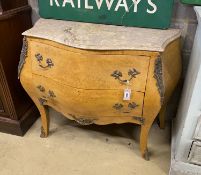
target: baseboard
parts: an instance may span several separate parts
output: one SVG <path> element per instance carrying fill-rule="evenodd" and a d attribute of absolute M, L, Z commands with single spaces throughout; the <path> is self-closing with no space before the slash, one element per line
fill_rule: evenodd
<path fill-rule="evenodd" d="M 169 175 L 201 175 L 201 166 L 196 166 L 198 165 L 191 164 L 187 162 L 183 162 L 175 159 L 175 155 L 176 141 L 175 134 L 176 136 L 175 132 L 174 123 L 173 125 L 174 121 L 173 119 L 172 126 L 172 131 L 171 148 L 171 166 L 170 168 Z"/>
<path fill-rule="evenodd" d="M 37 119 L 40 116 L 38 111 L 36 107 L 34 106 L 33 106 L 29 108 L 21 118 L 22 119 L 18 121 L 3 117 L 0 116 L 0 132 L 2 132 L 19 136 L 24 136 L 24 135 Z"/>

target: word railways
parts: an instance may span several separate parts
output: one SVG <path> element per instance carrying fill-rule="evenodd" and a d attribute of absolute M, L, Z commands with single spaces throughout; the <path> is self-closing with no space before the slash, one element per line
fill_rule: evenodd
<path fill-rule="evenodd" d="M 135 13 L 139 12 L 138 11 L 138 7 L 143 0 L 117 0 L 117 2 L 113 2 L 116 0 L 94 0 L 95 2 L 95 6 L 94 6 L 91 4 L 90 4 L 89 0 L 84 0 L 84 4 L 82 0 L 61 0 L 64 2 L 60 2 L 57 0 L 50 0 L 50 6 L 55 6 L 65 8 L 66 6 L 70 6 L 73 8 L 83 8 L 91 10 L 96 9 L 101 10 L 102 5 L 106 5 L 108 11 L 112 10 L 117 11 L 124 8 L 125 12 L 130 12 L 131 10 Z M 147 7 L 146 12 L 149 14 L 153 14 L 157 12 L 157 8 L 156 4 L 153 3 L 152 0 L 146 0 L 149 7 Z M 128 2 L 129 1 L 131 2 Z M 107 4 L 104 4 L 105 3 Z M 129 5 L 130 4 L 132 5 Z"/>

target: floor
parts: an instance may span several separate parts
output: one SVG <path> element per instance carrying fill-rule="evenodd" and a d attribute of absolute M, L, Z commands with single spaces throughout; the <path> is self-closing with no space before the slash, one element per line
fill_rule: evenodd
<path fill-rule="evenodd" d="M 170 131 L 168 127 L 164 130 L 160 130 L 156 124 L 152 128 L 149 141 L 149 149 L 151 153 L 151 161 L 146 161 L 141 158 L 139 150 L 139 126 L 130 124 L 116 125 L 98 126 L 94 125 L 90 126 L 80 126 L 73 122 L 65 118 L 60 114 L 50 109 L 51 125 L 51 132 L 49 137 L 45 139 L 40 139 L 40 119 L 34 124 L 24 137 L 13 136 L 8 134 L 0 133 L 0 175 L 167 175 L 168 173 L 170 162 Z"/>

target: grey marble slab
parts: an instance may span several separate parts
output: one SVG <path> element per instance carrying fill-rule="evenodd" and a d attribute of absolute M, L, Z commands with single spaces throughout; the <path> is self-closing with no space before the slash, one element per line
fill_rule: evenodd
<path fill-rule="evenodd" d="M 166 46 L 181 35 L 181 31 L 178 29 L 170 29 L 166 30 L 152 29 L 141 28 L 131 27 L 117 26 L 98 24 L 94 24 L 77 22 L 57 20 L 47 19 L 39 19 L 33 28 L 23 33 L 23 35 L 51 40 L 59 43 L 73 47 L 82 49 L 97 50 L 139 50 L 156 51 L 163 52 Z"/>

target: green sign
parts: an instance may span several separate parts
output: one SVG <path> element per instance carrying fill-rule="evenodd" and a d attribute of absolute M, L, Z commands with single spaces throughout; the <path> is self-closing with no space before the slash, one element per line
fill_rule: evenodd
<path fill-rule="evenodd" d="M 169 27 L 171 18 L 173 4 L 173 0 L 39 0 L 39 5 L 40 13 L 41 17 L 45 18 L 49 18 L 67 20 L 87 22 L 108 24 L 130 26 L 145 27 L 154 28 L 158 28 L 165 29 Z"/>
<path fill-rule="evenodd" d="M 181 0 L 182 3 L 188 4 L 201 5 L 201 0 Z"/>

